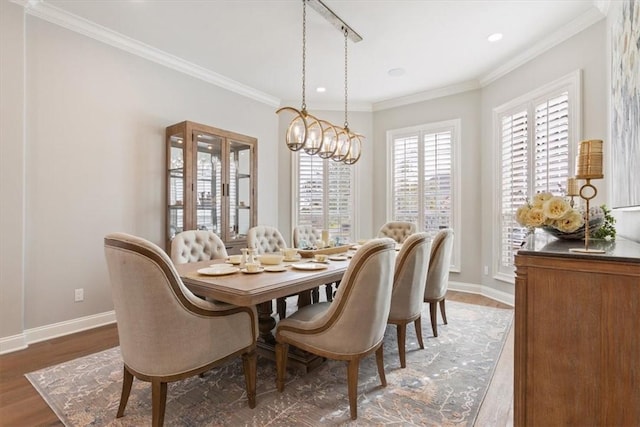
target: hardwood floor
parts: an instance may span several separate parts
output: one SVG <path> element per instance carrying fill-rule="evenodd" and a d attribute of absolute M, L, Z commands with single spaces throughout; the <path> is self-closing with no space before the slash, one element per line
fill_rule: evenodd
<path fill-rule="evenodd" d="M 110 325 L 31 345 L 27 349 L 0 356 L 0 426 L 63 426 L 57 417 L 25 377 L 24 374 L 110 348 L 118 345 L 117 329 L 115 325 Z M 475 425 L 480 427 L 491 426 L 513 426 L 513 331 L 511 331 L 497 366 L 495 374 L 481 408 Z M 479 295 L 449 291 L 446 299 L 462 302 L 500 308 L 512 308 L 509 306 Z"/>

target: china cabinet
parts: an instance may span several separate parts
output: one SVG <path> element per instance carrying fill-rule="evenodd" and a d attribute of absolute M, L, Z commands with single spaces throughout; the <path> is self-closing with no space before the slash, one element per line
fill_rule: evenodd
<path fill-rule="evenodd" d="M 172 238 L 178 233 L 184 230 L 196 229 L 213 231 L 224 241 L 229 253 L 239 253 L 239 249 L 246 246 L 246 235 L 249 229 L 256 225 L 257 211 L 256 181 L 257 171 L 257 140 L 251 137 L 188 121 L 166 127 L 167 175 L 166 245 L 168 250 Z"/>

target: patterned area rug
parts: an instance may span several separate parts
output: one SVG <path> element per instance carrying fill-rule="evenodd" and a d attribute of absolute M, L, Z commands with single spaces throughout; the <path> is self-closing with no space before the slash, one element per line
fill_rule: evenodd
<path fill-rule="evenodd" d="M 345 362 L 327 361 L 306 375 L 289 371 L 285 391 L 279 394 L 275 388 L 275 364 L 267 359 L 258 358 L 257 407 L 249 409 L 244 391 L 244 378 L 240 359 L 208 372 L 204 377 L 196 377 L 169 384 L 165 421 L 166 426 L 266 426 L 375 425 L 468 426 L 473 424 L 488 387 L 512 320 L 513 311 L 447 301 L 448 325 L 438 324 L 439 338 L 432 337 L 427 304 L 422 316 L 425 350 L 419 350 L 413 325 L 407 328 L 407 368 L 401 369 L 399 365 L 395 326 L 387 326 L 384 345 L 384 360 L 388 387 L 381 387 L 373 354 L 361 361 L 358 394 L 358 420 L 350 420 L 346 381 L 346 366 Z M 25 375 L 66 426 L 138 426 L 151 424 L 151 384 L 135 380 L 124 417 L 115 419 L 122 385 L 122 363 L 118 347 Z"/>

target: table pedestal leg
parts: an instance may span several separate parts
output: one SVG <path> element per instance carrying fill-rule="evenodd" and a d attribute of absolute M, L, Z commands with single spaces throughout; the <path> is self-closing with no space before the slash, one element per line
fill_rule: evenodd
<path fill-rule="evenodd" d="M 272 331 L 276 324 L 276 319 L 272 316 L 273 310 L 272 300 L 268 302 L 257 304 L 259 337 L 257 344 L 258 354 L 270 360 L 275 361 L 275 345 L 276 341 Z M 304 372 L 308 372 L 321 364 L 325 360 L 321 357 L 298 349 L 290 345 L 287 366 L 291 369 L 301 370 Z M 306 292 L 299 295 L 299 306 L 309 305 L 311 299 L 310 292 Z"/>
<path fill-rule="evenodd" d="M 259 338 L 262 342 L 267 343 L 273 345 L 275 344 L 275 338 L 272 333 L 272 329 L 276 326 L 276 320 L 272 316 L 272 301 L 257 304 L 258 320 Z"/>

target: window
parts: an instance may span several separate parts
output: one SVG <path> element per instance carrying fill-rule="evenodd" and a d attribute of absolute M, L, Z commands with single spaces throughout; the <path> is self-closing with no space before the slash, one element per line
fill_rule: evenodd
<path fill-rule="evenodd" d="M 317 156 L 311 156 L 300 150 L 294 154 L 294 182 L 295 187 L 294 220 L 297 225 L 311 225 L 315 228 L 328 231 L 333 238 L 338 237 L 350 241 L 354 240 L 352 227 L 354 216 L 353 199 L 354 195 L 353 184 L 354 166 L 323 159 Z"/>
<path fill-rule="evenodd" d="M 453 120 L 410 128 L 388 131 L 389 174 L 388 195 L 388 211 L 387 216 L 389 221 L 406 221 L 416 223 L 418 230 L 430 232 L 433 237 L 440 229 L 449 228 L 459 231 L 459 210 L 456 205 L 459 199 L 457 185 L 456 151 L 459 144 L 460 120 Z M 452 259 L 452 270 L 459 271 L 459 245 L 456 239 Z"/>
<path fill-rule="evenodd" d="M 571 168 L 574 148 L 578 139 L 577 132 L 579 128 L 578 120 L 580 103 L 578 98 L 579 72 L 571 75 L 496 109 L 494 113 L 499 157 L 498 170 L 500 174 L 497 181 L 499 189 L 498 202 L 498 240 L 499 253 L 496 278 L 513 282 L 514 273 L 514 255 L 523 242 L 527 230 L 519 226 L 515 219 L 516 210 L 533 195 L 539 192 L 550 192 L 557 195 L 564 195 L 566 191 L 566 184 Z"/>

